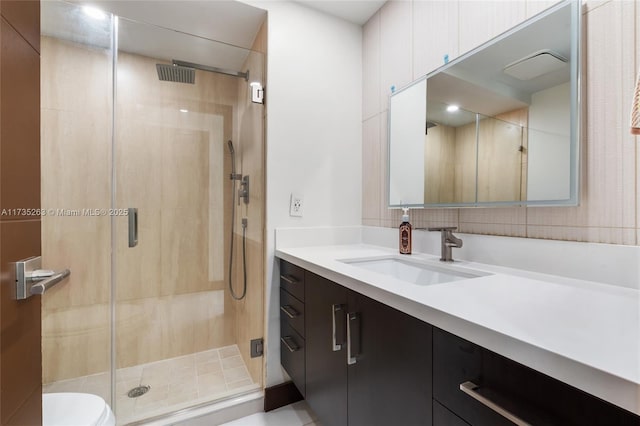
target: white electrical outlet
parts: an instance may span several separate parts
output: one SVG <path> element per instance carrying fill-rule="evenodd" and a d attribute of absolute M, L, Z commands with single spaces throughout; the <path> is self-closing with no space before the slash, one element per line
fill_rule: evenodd
<path fill-rule="evenodd" d="M 303 217 L 303 196 L 292 192 L 290 199 L 290 216 L 295 217 Z"/>

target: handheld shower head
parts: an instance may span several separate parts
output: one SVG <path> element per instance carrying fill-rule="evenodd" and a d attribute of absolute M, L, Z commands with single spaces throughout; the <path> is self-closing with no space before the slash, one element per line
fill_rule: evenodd
<path fill-rule="evenodd" d="M 230 140 L 228 140 L 228 147 L 231 154 L 233 156 L 235 153 L 232 141 Z"/>

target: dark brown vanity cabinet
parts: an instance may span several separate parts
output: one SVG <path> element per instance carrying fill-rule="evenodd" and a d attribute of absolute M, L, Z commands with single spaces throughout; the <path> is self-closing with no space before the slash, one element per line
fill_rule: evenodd
<path fill-rule="evenodd" d="M 281 362 L 323 425 L 334 426 L 431 426 L 510 426 L 514 424 L 572 426 L 640 426 L 640 417 L 575 388 L 344 287 L 286 262 L 281 260 Z"/>
<path fill-rule="evenodd" d="M 281 363 L 302 395 L 305 395 L 306 376 L 305 357 L 306 350 L 305 333 L 305 296 L 304 287 L 305 270 L 294 265 L 286 262 L 281 262 L 280 277 L 280 329 L 281 333 L 280 344 Z"/>
<path fill-rule="evenodd" d="M 577 426 L 640 426 L 640 418 L 611 404 L 534 370 L 442 330 L 433 327 L 433 374 L 434 426 L 453 426 L 468 424 L 474 426 L 510 426 L 514 424 Z"/>
<path fill-rule="evenodd" d="M 307 351 L 306 356 L 306 400 L 317 415 L 321 424 L 341 426 L 431 425 L 431 326 L 394 309 L 311 273 L 307 272 L 305 276 L 306 310 L 305 314 Z"/>

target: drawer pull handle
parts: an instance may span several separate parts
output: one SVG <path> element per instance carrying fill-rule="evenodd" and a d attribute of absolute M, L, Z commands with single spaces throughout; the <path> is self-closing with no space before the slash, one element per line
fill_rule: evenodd
<path fill-rule="evenodd" d="M 460 384 L 460 390 L 495 412 L 500 415 L 519 426 L 531 426 L 531 424 L 524 421 L 515 415 L 506 410 L 488 399 L 480 394 L 475 390 L 480 387 L 472 382 L 468 381 Z"/>
<path fill-rule="evenodd" d="M 356 364 L 357 360 L 357 356 L 360 355 L 360 317 L 358 313 L 346 313 L 347 329 L 347 364 L 350 365 Z"/>
<path fill-rule="evenodd" d="M 290 336 L 284 336 L 286 337 L 281 337 L 281 341 L 289 351 L 293 353 L 297 351 L 301 348 L 300 347 L 294 343 L 292 337 Z"/>
<path fill-rule="evenodd" d="M 338 331 L 342 331 L 344 328 L 344 324 L 338 325 L 338 321 L 345 317 L 342 315 L 343 309 L 343 305 L 339 304 L 333 304 L 332 307 L 332 351 L 337 351 L 341 350 L 344 340 L 343 336 L 338 337 Z"/>
<path fill-rule="evenodd" d="M 299 280 L 289 275 L 282 275 L 281 273 L 280 278 L 289 284 L 293 285 L 299 283 Z"/>
<path fill-rule="evenodd" d="M 300 313 L 298 312 L 289 305 L 284 305 L 280 307 L 280 310 L 286 314 L 290 319 L 294 319 L 300 315 Z"/>

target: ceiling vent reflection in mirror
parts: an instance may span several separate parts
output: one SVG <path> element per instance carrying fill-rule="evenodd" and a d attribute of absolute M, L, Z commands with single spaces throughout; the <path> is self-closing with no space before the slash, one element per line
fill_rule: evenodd
<path fill-rule="evenodd" d="M 507 65 L 504 69 L 504 73 L 523 81 L 527 81 L 560 69 L 567 66 L 568 60 L 561 55 L 550 50 L 540 50 Z"/>

